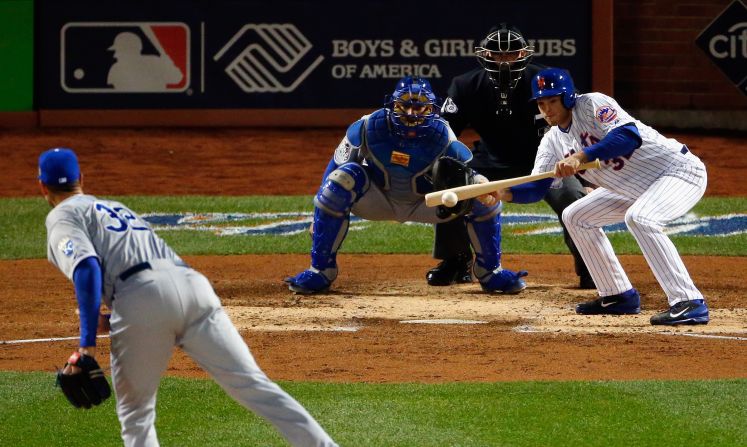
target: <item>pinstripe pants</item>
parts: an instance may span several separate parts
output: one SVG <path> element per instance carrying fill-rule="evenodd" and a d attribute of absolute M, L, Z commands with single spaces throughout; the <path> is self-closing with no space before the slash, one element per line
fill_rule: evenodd
<path fill-rule="evenodd" d="M 674 166 L 653 183 L 646 191 L 637 198 L 627 197 L 604 188 L 598 188 L 585 197 L 571 204 L 564 210 L 562 218 L 597 285 L 599 296 L 611 296 L 633 288 L 614 252 L 613 248 L 602 227 L 606 225 L 624 222 L 638 244 L 655 277 L 667 296 L 670 306 L 682 301 L 704 298 L 695 286 L 675 246 L 663 231 L 666 224 L 688 212 L 702 197 L 706 189 L 707 177 L 704 165 L 698 161 L 689 164 Z"/>

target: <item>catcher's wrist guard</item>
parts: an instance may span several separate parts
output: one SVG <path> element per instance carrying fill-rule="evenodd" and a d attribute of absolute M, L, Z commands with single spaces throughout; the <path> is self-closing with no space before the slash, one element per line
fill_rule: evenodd
<path fill-rule="evenodd" d="M 434 163 L 432 174 L 433 185 L 434 191 L 437 191 L 462 186 L 474 183 L 475 172 L 463 162 L 452 157 L 442 156 Z M 437 208 L 437 214 L 439 218 L 444 219 L 454 215 L 462 216 L 470 212 L 473 199 L 462 200 L 452 207 L 447 207 L 441 204 Z"/>
<path fill-rule="evenodd" d="M 93 357 L 75 351 L 70 357 L 65 366 L 72 365 L 80 369 L 80 372 L 72 374 L 63 374 L 64 367 L 56 372 L 56 385 L 60 387 L 63 393 L 68 400 L 74 407 L 78 408 L 82 407 L 88 409 L 94 405 L 98 405 L 111 396 L 111 389 L 101 368 L 97 362 Z"/>

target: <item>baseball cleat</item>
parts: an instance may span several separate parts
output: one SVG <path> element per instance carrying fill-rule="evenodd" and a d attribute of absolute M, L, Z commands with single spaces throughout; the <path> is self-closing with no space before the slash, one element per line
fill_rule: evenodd
<path fill-rule="evenodd" d="M 576 313 L 584 315 L 599 315 L 608 314 L 612 315 L 635 314 L 640 314 L 640 296 L 637 290 L 633 288 L 620 294 L 602 297 L 576 305 Z"/>
<path fill-rule="evenodd" d="M 320 293 L 328 291 L 332 282 L 326 276 L 316 269 L 308 269 L 295 276 L 285 278 L 284 281 L 288 286 L 291 291 L 301 294 L 309 294 Z"/>
<path fill-rule="evenodd" d="M 454 284 L 468 283 L 472 283 L 472 275 L 471 271 L 472 263 L 472 256 L 461 255 L 456 257 L 446 259 L 441 262 L 435 267 L 429 270 L 426 275 L 428 285 L 433 286 L 446 286 Z"/>
<path fill-rule="evenodd" d="M 528 272 L 523 270 L 516 272 L 499 267 L 486 277 L 481 278 L 480 281 L 483 291 L 490 293 L 517 294 L 526 288 L 526 284 L 522 277 L 527 276 Z"/>
<path fill-rule="evenodd" d="M 651 317 L 650 321 L 652 325 L 708 324 L 709 320 L 709 310 L 703 299 L 682 301 L 671 306 L 669 310 L 659 313 Z"/>

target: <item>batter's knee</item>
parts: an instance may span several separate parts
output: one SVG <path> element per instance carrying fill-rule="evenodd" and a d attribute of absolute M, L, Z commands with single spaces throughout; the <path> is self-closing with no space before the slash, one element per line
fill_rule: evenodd
<path fill-rule="evenodd" d="M 656 230 L 661 230 L 664 226 L 646 217 L 646 213 L 642 210 L 636 207 L 630 207 L 626 212 L 624 218 L 625 224 L 630 230 L 634 230 L 638 228 L 648 228 Z"/>
<path fill-rule="evenodd" d="M 571 206 L 567 206 L 562 212 L 561 219 L 563 223 L 566 227 L 573 226 L 581 226 L 578 218 L 579 213 Z"/>

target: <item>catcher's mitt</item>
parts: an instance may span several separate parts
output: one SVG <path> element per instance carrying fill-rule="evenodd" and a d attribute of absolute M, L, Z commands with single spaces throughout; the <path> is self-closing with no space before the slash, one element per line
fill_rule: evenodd
<path fill-rule="evenodd" d="M 434 191 L 437 191 L 466 185 L 474 183 L 474 171 L 463 162 L 452 157 L 442 156 L 434 163 L 432 176 Z M 458 215 L 463 215 L 469 212 L 471 209 L 473 199 L 459 201 L 452 207 L 447 207 L 441 204 L 437 208 L 437 213 L 438 217 L 443 219 L 448 217 L 453 214 Z"/>
<path fill-rule="evenodd" d="M 63 393 L 70 403 L 77 408 L 83 407 L 89 409 L 94 405 L 99 405 L 111 395 L 111 390 L 102 370 L 96 360 L 92 357 L 81 353 L 75 352 L 71 356 L 65 366 L 72 365 L 80 369 L 80 371 L 73 374 L 63 374 L 64 367 L 57 371 L 56 380 L 56 385 L 60 387 Z"/>

